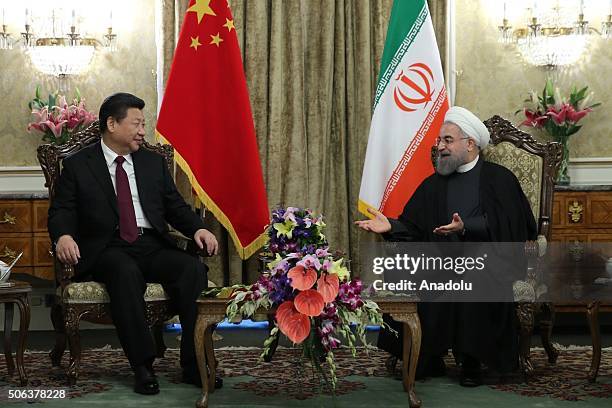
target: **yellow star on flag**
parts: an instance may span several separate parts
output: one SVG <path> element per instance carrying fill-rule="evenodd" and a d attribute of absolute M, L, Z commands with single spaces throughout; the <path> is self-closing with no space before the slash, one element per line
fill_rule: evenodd
<path fill-rule="evenodd" d="M 211 35 L 211 40 L 210 44 L 213 44 L 219 47 L 221 42 L 225 41 L 221 38 L 219 33 L 215 34 L 217 35 Z"/>
<path fill-rule="evenodd" d="M 194 37 L 189 37 L 191 38 L 191 42 L 190 47 L 195 49 L 197 52 L 197 48 L 202 45 L 199 41 L 199 36 Z"/>
<path fill-rule="evenodd" d="M 231 20 L 226 18 L 226 22 L 223 26 L 227 28 L 229 33 L 233 28 L 235 31 L 235 26 L 233 20 Z"/>
<path fill-rule="evenodd" d="M 217 16 L 213 10 L 210 6 L 210 2 L 213 0 L 195 0 L 195 2 L 186 12 L 193 12 L 197 13 L 198 23 L 200 23 L 205 15 Z"/>

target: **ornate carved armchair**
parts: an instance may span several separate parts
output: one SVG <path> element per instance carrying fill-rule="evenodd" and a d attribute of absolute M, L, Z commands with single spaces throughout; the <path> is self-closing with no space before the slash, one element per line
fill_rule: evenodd
<path fill-rule="evenodd" d="M 51 318 L 56 336 L 56 343 L 50 354 L 52 366 L 59 366 L 68 341 L 70 349 L 70 363 L 67 371 L 69 383 L 74 384 L 78 378 L 81 349 L 79 331 L 80 320 L 103 324 L 113 324 L 110 315 L 109 296 L 103 284 L 94 281 L 73 282 L 74 270 L 72 266 L 61 264 L 56 260 L 55 269 L 57 290 L 55 302 L 51 309 Z M 100 139 L 97 120 L 86 129 L 76 134 L 65 144 L 60 146 L 49 144 L 38 146 L 38 159 L 44 173 L 50 201 L 53 199 L 60 173 L 62 160 Z M 174 315 L 170 309 L 169 299 L 161 284 L 148 283 L 144 297 L 146 304 L 146 314 L 147 322 L 152 329 L 157 348 L 157 357 L 163 357 L 166 348 L 163 341 L 162 331 L 163 323 Z M 142 147 L 163 155 L 168 166 L 172 171 L 174 152 L 171 145 L 151 145 L 145 142 Z M 188 240 L 177 235 L 177 246 L 194 251 L 195 245 L 189 245 Z"/>
<path fill-rule="evenodd" d="M 484 160 L 496 163 L 510 169 L 516 176 L 529 202 L 538 227 L 538 242 L 526 242 L 526 252 L 529 259 L 529 266 L 525 280 L 514 283 L 514 296 L 517 303 L 517 313 L 520 326 L 519 349 L 520 366 L 527 379 L 533 373 L 533 367 L 530 360 L 531 337 L 533 330 L 535 313 L 541 310 L 543 314 L 540 323 L 542 343 L 552 364 L 556 361 L 557 353 L 550 343 L 553 310 L 550 304 L 536 302 L 538 292 L 541 288 L 538 285 L 537 257 L 545 252 L 547 242 L 551 237 L 552 198 L 555 178 L 561 162 L 562 152 L 561 144 L 554 142 L 543 144 L 538 142 L 528 134 L 517 129 L 508 121 L 496 115 L 484 122 L 491 134 L 491 143 L 482 153 Z"/>

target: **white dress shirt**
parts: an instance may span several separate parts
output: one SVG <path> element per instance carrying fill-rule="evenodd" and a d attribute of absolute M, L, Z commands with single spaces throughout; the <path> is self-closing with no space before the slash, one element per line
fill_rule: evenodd
<path fill-rule="evenodd" d="M 126 159 L 125 160 L 122 166 L 126 173 L 128 178 L 136 218 L 137 226 L 144 228 L 152 228 L 152 226 L 146 217 L 143 211 L 139 197 L 133 162 L 131 154 L 122 156 Z M 118 155 L 101 140 L 101 146 L 108 168 L 114 189 L 116 194 L 116 164 L 115 160 Z"/>

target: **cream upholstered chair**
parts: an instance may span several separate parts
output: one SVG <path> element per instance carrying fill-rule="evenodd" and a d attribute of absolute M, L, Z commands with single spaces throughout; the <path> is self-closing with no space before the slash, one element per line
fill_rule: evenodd
<path fill-rule="evenodd" d="M 533 372 L 530 356 L 530 342 L 534 324 L 534 314 L 540 309 L 543 313 L 540 325 L 542 342 L 551 363 L 556 361 L 557 353 L 550 343 L 553 310 L 550 304 L 537 302 L 539 295 L 547 289 L 540 284 L 537 257 L 545 254 L 546 244 L 551 236 L 552 199 L 555 179 L 561 162 L 562 150 L 560 143 L 552 142 L 544 144 L 539 143 L 528 134 L 517 129 L 508 121 L 496 115 L 484 122 L 491 134 L 491 143 L 482 153 L 483 159 L 503 166 L 515 174 L 530 204 L 538 229 L 538 242 L 526 242 L 526 249 L 529 265 L 525 279 L 514 283 L 514 297 L 517 304 L 517 313 L 520 326 L 519 349 L 520 366 L 527 379 Z"/>
<path fill-rule="evenodd" d="M 61 264 L 56 260 L 55 270 L 57 290 L 55 302 L 51 309 L 51 318 L 56 335 L 56 343 L 50 354 L 53 366 L 59 366 L 68 341 L 70 349 L 70 362 L 67 372 L 70 385 L 74 384 L 78 378 L 81 349 L 79 335 L 79 324 L 81 320 L 104 324 L 113 324 L 110 315 L 109 296 L 103 284 L 94 281 L 80 282 L 73 281 L 74 273 L 73 267 Z M 46 186 L 49 190 L 49 198 L 52 202 L 60 174 L 62 160 L 82 149 L 98 141 L 100 137 L 97 120 L 86 129 L 76 134 L 64 145 L 45 144 L 38 147 L 38 158 L 46 179 Z M 166 348 L 163 342 L 162 328 L 165 321 L 169 320 L 174 314 L 170 308 L 169 299 L 161 284 L 149 283 L 145 291 L 146 313 L 147 322 L 152 328 L 157 347 L 157 357 L 163 357 Z M 169 145 L 151 145 L 145 142 L 142 147 L 163 155 L 169 168 L 173 169 L 173 148 Z M 177 235 L 177 244 L 180 248 L 195 252 L 196 248 L 192 241 Z M 205 250 L 198 255 L 206 256 Z"/>

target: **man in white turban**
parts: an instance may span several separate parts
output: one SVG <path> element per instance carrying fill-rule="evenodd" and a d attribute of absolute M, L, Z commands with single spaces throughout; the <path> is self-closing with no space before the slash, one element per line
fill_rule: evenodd
<path fill-rule="evenodd" d="M 389 219 L 377 211 L 371 211 L 375 218 L 356 222 L 362 229 L 382 234 L 387 240 L 423 242 L 521 242 L 535 239 L 537 234 L 536 224 L 528 202 L 516 177 L 507 168 L 482 160 L 480 153 L 490 142 L 490 134 L 486 127 L 473 113 L 462 107 L 452 107 L 447 112 L 439 132 L 435 173 L 423 181 L 408 202 L 398 219 Z M 481 363 L 501 373 L 507 373 L 516 368 L 518 363 L 518 341 L 514 303 L 429 303 L 421 302 L 418 309 L 423 331 L 422 346 L 417 373 L 421 377 L 445 375 L 445 366 L 442 358 L 451 348 L 461 364 L 462 370 L 460 382 L 464 387 L 481 385 Z M 383 330 L 380 335 L 378 346 L 401 358 L 402 354 L 401 326 L 387 318 L 390 325 L 400 333 L 400 338 Z"/>

